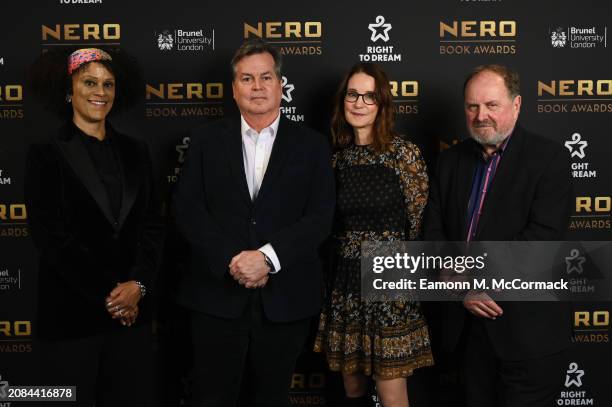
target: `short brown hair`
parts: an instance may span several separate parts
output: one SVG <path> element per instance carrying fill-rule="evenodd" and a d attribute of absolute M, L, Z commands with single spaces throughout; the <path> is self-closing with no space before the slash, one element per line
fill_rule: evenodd
<path fill-rule="evenodd" d="M 231 61 L 232 73 L 232 79 L 234 80 L 236 76 L 236 66 L 242 59 L 248 56 L 257 54 L 268 53 L 271 55 L 274 61 L 274 67 L 275 73 L 278 79 L 281 80 L 282 56 L 278 49 L 266 42 L 260 39 L 246 40 L 235 53 Z"/>
<path fill-rule="evenodd" d="M 354 140 L 354 133 L 352 128 L 345 118 L 344 103 L 345 96 L 350 78 L 357 73 L 363 73 L 374 78 L 375 82 L 375 88 L 374 92 L 378 109 L 377 115 L 373 127 L 373 141 L 372 145 L 375 150 L 379 152 L 385 151 L 388 147 L 392 139 L 396 134 L 393 129 L 394 121 L 394 115 L 391 91 L 387 75 L 381 67 L 372 63 L 356 63 L 345 76 L 341 84 L 336 93 L 334 100 L 334 109 L 331 126 L 332 140 L 332 144 L 335 150 L 343 148 L 352 144 Z"/>
<path fill-rule="evenodd" d="M 471 71 L 465 81 L 463 89 L 465 95 L 465 90 L 469 81 L 474 77 L 484 71 L 489 71 L 497 74 L 502 77 L 510 97 L 513 99 L 520 94 L 520 83 L 519 74 L 512 69 L 506 66 L 498 64 L 487 64 L 478 66 Z"/>

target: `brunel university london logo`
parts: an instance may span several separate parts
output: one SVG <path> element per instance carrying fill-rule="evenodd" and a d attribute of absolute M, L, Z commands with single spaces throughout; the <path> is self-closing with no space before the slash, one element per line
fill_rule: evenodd
<path fill-rule="evenodd" d="M 19 268 L 16 269 L 12 267 L 4 266 L 0 266 L 0 292 L 6 293 L 12 291 L 17 291 L 21 289 L 21 269 Z"/>
<path fill-rule="evenodd" d="M 552 46 L 556 48 L 560 48 L 565 47 L 567 40 L 567 36 L 563 28 L 559 27 L 551 32 L 551 42 Z"/>
<path fill-rule="evenodd" d="M 215 51 L 215 30 L 199 27 L 186 29 L 185 27 L 177 29 L 162 29 L 154 33 L 155 42 L 159 50 L 166 53 L 174 52 L 178 53 L 211 51 Z"/>
<path fill-rule="evenodd" d="M 607 48 L 607 26 L 592 26 L 568 26 L 567 28 L 557 27 L 554 29 L 549 28 L 551 44 L 554 48 L 560 49 L 564 48 L 573 49 L 582 49 Z"/>
<path fill-rule="evenodd" d="M 157 38 L 157 43 L 159 50 L 164 51 L 171 51 L 174 45 L 174 40 L 171 33 L 167 30 L 164 30 L 160 33 L 158 33 Z"/>

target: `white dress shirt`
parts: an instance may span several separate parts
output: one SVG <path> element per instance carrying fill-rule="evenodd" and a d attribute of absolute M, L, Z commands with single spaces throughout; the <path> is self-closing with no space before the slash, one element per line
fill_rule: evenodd
<path fill-rule="evenodd" d="M 243 158 L 247 183 L 251 199 L 255 200 L 259 192 L 268 164 L 280 121 L 280 111 L 277 118 L 267 127 L 258 132 L 250 127 L 241 114 L 241 127 Z M 278 272 L 281 266 L 277 256 L 272 246 L 269 243 L 257 249 L 268 256 L 274 265 L 275 269 L 274 273 Z"/>

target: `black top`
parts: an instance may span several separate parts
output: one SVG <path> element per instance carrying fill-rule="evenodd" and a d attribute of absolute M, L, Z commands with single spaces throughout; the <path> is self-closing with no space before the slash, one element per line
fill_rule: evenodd
<path fill-rule="evenodd" d="M 122 179 L 117 152 L 117 148 L 114 142 L 113 132 L 110 126 L 107 126 L 106 136 L 104 140 L 100 140 L 85 133 L 76 126 L 74 126 L 85 146 L 102 183 L 105 188 L 115 220 L 118 220 L 120 212 L 122 199 Z"/>

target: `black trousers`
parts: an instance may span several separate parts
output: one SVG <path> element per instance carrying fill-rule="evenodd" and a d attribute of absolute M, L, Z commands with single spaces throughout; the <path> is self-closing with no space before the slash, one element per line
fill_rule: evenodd
<path fill-rule="evenodd" d="M 116 331 L 75 339 L 52 341 L 41 340 L 39 344 L 40 385 L 69 386 L 76 386 L 76 402 L 45 402 L 45 406 L 58 406 L 93 407 L 118 407 L 148 407 L 152 405 L 153 373 L 153 361 L 151 323 L 129 327 L 123 327 Z"/>
<path fill-rule="evenodd" d="M 565 370 L 567 366 L 563 351 L 558 353 L 534 359 L 515 361 L 502 360 L 497 357 L 482 322 L 471 316 L 466 327 L 465 348 L 462 373 L 465 384 L 466 405 L 470 407 L 549 407 L 557 405 L 555 400 L 559 395 L 563 382 Z"/>
<path fill-rule="evenodd" d="M 236 406 L 240 396 L 242 383 L 248 383 L 248 388 L 244 389 L 247 404 L 241 403 L 240 407 L 252 406 L 259 407 L 286 407 L 288 403 L 288 391 L 296 360 L 305 343 L 310 325 L 310 319 L 284 323 L 271 322 L 265 317 L 258 290 L 253 290 L 249 302 L 242 316 L 237 319 L 224 319 L 197 312 L 192 313 L 192 334 L 194 363 L 193 368 L 193 400 L 192 407 L 229 407 Z"/>

